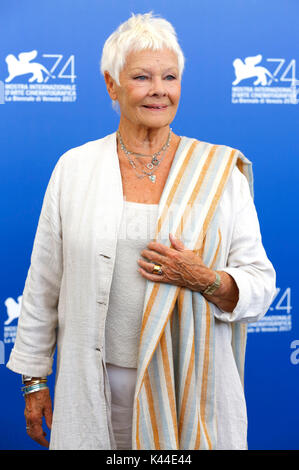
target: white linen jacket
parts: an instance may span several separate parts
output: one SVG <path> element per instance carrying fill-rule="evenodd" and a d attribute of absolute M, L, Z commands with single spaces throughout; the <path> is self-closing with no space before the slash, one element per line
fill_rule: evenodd
<path fill-rule="evenodd" d="M 56 379 L 50 449 L 116 449 L 111 422 L 111 396 L 108 377 L 105 365 L 105 324 L 116 251 L 117 235 L 123 208 L 123 191 L 116 146 L 116 132 L 101 139 L 95 140 L 70 150 L 60 157 L 51 176 L 44 199 L 33 247 L 31 262 L 24 289 L 16 341 L 11 353 L 7 367 L 15 372 L 32 376 L 43 376 L 51 374 L 55 349 L 57 345 Z M 251 260 L 254 265 L 251 271 L 247 267 L 243 269 L 230 261 L 230 241 L 228 235 L 224 249 L 226 259 L 223 267 L 236 279 L 240 293 L 238 305 L 232 314 L 219 311 L 218 319 L 228 323 L 232 321 L 256 321 L 267 311 L 275 291 L 275 272 L 264 252 L 261 260 Z M 231 201 L 229 220 L 235 221 L 235 202 Z"/>

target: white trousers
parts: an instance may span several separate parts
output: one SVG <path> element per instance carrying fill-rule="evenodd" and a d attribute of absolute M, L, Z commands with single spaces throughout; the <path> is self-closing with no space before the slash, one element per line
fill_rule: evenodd
<path fill-rule="evenodd" d="M 111 415 L 112 425 L 117 446 L 117 450 L 132 450 L 132 427 L 133 409 L 134 395 L 136 383 L 137 369 L 132 368 L 120 367 L 106 362 L 106 364 L 111 391 Z"/>

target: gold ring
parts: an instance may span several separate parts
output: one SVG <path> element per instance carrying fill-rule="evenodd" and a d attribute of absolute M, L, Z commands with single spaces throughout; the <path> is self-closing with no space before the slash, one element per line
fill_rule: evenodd
<path fill-rule="evenodd" d="M 152 272 L 153 274 L 157 274 L 162 275 L 163 273 L 163 269 L 162 271 L 161 265 L 157 264 L 154 264 L 154 267 Z"/>

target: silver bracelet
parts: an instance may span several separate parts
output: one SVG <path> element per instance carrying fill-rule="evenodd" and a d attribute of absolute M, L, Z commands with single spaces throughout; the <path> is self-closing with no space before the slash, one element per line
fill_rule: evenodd
<path fill-rule="evenodd" d="M 220 286 L 221 280 L 220 276 L 218 272 L 215 272 L 216 276 L 215 282 L 210 285 L 203 291 L 201 292 L 202 294 L 211 295 L 215 292 L 215 290 L 219 288 Z"/>
<path fill-rule="evenodd" d="M 48 385 L 45 383 L 37 383 L 37 384 L 25 386 L 26 387 L 22 387 L 23 395 L 24 396 L 25 396 L 32 393 L 39 391 L 43 389 L 48 389 Z"/>

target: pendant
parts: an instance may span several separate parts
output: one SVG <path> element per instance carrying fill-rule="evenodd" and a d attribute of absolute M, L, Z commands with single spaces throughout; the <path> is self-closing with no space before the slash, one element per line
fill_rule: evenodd
<path fill-rule="evenodd" d="M 151 183 L 155 183 L 156 179 L 156 175 L 149 175 L 149 179 L 153 182 Z"/>
<path fill-rule="evenodd" d="M 153 169 L 154 167 L 152 163 L 148 163 L 146 166 L 149 170 Z"/>

